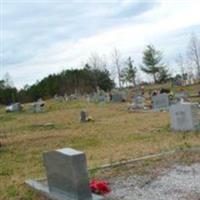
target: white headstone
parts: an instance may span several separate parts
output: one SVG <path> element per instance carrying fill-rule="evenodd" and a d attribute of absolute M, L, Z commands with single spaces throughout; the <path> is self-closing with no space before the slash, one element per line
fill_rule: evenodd
<path fill-rule="evenodd" d="M 20 112 L 22 109 L 22 107 L 20 103 L 15 103 L 11 104 L 11 105 L 6 107 L 6 112 Z"/>
<path fill-rule="evenodd" d="M 44 110 L 45 102 L 43 101 L 37 101 L 39 102 L 35 102 L 30 105 L 29 110 L 29 111 L 33 113 L 37 113 L 44 112 Z"/>

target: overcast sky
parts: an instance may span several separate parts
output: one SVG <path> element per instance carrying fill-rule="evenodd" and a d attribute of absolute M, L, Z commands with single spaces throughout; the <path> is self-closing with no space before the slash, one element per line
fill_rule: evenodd
<path fill-rule="evenodd" d="M 131 0 L 36 0 L 0 0 L 1 4 L 0 13 L 1 20 L 0 39 L 1 48 L 0 53 L 1 64 L 0 69 L 0 80 L 7 71 L 11 76 L 15 86 L 22 87 L 26 84 L 33 84 L 36 80 L 40 80 L 44 77 L 51 73 L 57 73 L 64 69 L 82 67 L 92 53 L 97 53 L 109 59 L 114 48 L 118 48 L 124 57 L 131 56 L 135 61 L 136 66 L 140 64 L 143 50 L 147 44 L 152 44 L 157 48 L 163 51 L 165 61 L 169 66 L 171 71 L 178 72 L 178 68 L 174 65 L 174 61 L 178 53 L 184 54 L 191 34 L 194 33 L 200 38 L 200 1 L 198 0 Z"/>

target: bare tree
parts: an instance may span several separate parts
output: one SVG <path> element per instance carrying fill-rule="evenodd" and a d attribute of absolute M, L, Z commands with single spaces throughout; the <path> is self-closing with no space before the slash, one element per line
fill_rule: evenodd
<path fill-rule="evenodd" d="M 118 82 L 119 84 L 119 88 L 123 87 L 122 86 L 121 75 L 121 67 L 122 63 L 121 59 L 121 55 L 118 49 L 115 48 L 112 54 L 112 59 L 114 67 L 117 73 Z"/>
<path fill-rule="evenodd" d="M 190 61 L 195 67 L 197 71 L 197 77 L 200 81 L 200 40 L 196 37 L 197 36 L 193 34 L 191 37 L 188 47 L 188 57 Z"/>
<path fill-rule="evenodd" d="M 92 68 L 101 70 L 105 70 L 107 65 L 107 64 L 105 56 L 101 56 L 97 53 L 95 52 L 90 54 L 92 55 L 89 57 L 88 63 Z"/>

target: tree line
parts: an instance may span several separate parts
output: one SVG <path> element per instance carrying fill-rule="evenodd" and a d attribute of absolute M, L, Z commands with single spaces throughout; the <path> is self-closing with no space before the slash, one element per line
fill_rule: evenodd
<path fill-rule="evenodd" d="M 6 81 L 2 80 L 0 82 L 0 104 L 8 104 L 19 101 L 21 103 L 35 101 L 41 98 L 45 99 L 52 98 L 55 94 L 60 95 L 69 95 L 77 93 L 80 94 L 88 94 L 96 91 L 97 87 L 98 87 L 105 91 L 109 91 L 115 86 L 114 82 L 110 79 L 110 75 L 108 70 L 104 69 L 104 70 L 95 69 L 90 66 L 87 63 L 83 69 L 75 69 L 65 70 L 60 73 L 51 75 L 34 84 L 31 86 L 26 86 L 22 89 L 18 91 L 15 87 L 10 86 Z"/>
<path fill-rule="evenodd" d="M 81 94 L 88 94 L 94 92 L 99 88 L 105 91 L 109 91 L 115 87 L 115 81 L 117 78 L 117 85 L 121 88 L 124 86 L 136 86 L 139 82 L 137 81 L 138 77 L 138 69 L 151 76 L 155 84 L 156 83 L 165 83 L 169 81 L 184 80 L 191 76 L 188 66 L 193 66 L 196 72 L 196 76 L 197 80 L 200 80 L 200 41 L 194 34 L 191 38 L 188 48 L 188 56 L 190 63 L 186 65 L 182 55 L 178 56 L 177 62 L 181 70 L 181 74 L 177 74 L 174 78 L 170 73 L 167 66 L 163 61 L 163 54 L 152 45 L 147 45 L 143 52 L 142 63 L 139 67 L 136 67 L 133 59 L 129 56 L 125 61 L 121 56 L 119 50 L 115 49 L 112 56 L 112 70 L 108 70 L 109 67 L 105 60 L 101 58 L 98 54 L 92 54 L 87 63 L 83 69 L 75 69 L 65 70 L 60 73 L 50 75 L 37 82 L 31 86 L 25 86 L 22 90 L 18 90 L 9 83 L 9 76 L 0 81 L 0 104 L 9 104 L 16 101 L 23 102 L 28 102 L 35 101 L 39 98 L 45 98 L 43 99 L 52 98 L 55 94 L 60 95 L 68 94 L 67 95 L 76 93 Z"/>

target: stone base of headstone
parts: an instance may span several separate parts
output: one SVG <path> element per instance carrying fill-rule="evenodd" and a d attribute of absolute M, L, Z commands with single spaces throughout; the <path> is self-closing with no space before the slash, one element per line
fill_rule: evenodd
<path fill-rule="evenodd" d="M 51 192 L 49 188 L 48 183 L 46 179 L 42 179 L 38 180 L 27 180 L 25 183 L 32 189 L 38 192 L 39 192 L 48 198 L 52 200 L 78 200 L 76 199 L 77 198 L 73 199 L 65 193 L 59 192 Z M 97 194 L 92 194 L 92 198 L 91 198 L 87 200 L 103 200 L 106 199 L 102 196 L 96 195 Z"/>
<path fill-rule="evenodd" d="M 167 108 L 154 109 L 151 111 L 156 112 L 169 112 L 170 108 L 171 107 L 165 107 Z"/>
<path fill-rule="evenodd" d="M 140 106 L 137 105 L 133 103 L 134 104 L 128 104 L 128 110 L 127 108 L 128 112 L 138 112 L 138 111 L 142 112 L 146 112 L 147 110 L 147 109 L 144 105 Z"/>

